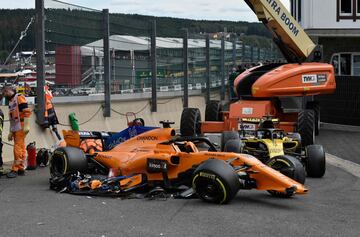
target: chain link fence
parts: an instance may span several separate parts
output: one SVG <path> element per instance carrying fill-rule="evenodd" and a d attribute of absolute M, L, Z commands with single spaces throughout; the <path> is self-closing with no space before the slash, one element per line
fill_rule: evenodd
<path fill-rule="evenodd" d="M 238 69 L 239 65 L 250 67 L 260 62 L 266 62 L 279 57 L 278 52 L 270 49 L 244 43 L 242 36 L 226 32 L 206 33 L 189 33 L 187 29 L 182 28 L 168 31 L 162 28 L 158 30 L 155 19 L 143 17 L 134 18 L 121 14 L 109 14 L 108 10 L 99 10 L 55 0 L 37 0 L 37 16 L 44 25 L 38 24 L 37 36 L 41 36 L 41 32 L 45 33 L 44 40 L 37 41 L 37 45 L 45 44 L 45 53 L 39 68 L 44 68 L 46 81 L 51 87 L 54 96 L 60 97 L 77 96 L 89 96 L 104 95 L 106 116 L 110 116 L 111 95 L 119 97 L 126 96 L 152 99 L 152 111 L 156 111 L 157 97 L 166 96 L 183 96 L 186 108 L 189 95 L 205 93 L 210 100 L 210 90 L 220 92 L 221 100 L 225 97 L 229 76 Z"/>
<path fill-rule="evenodd" d="M 45 0 L 46 49 L 51 56 L 47 58 L 47 78 L 53 85 L 55 96 L 88 95 L 104 93 L 104 23 L 104 15 L 102 11 L 55 0 Z M 151 22 L 139 19 L 136 23 L 132 18 L 131 23 L 124 15 L 116 14 L 110 14 L 108 23 L 110 31 L 109 41 L 111 74 L 110 78 L 111 94 L 145 93 L 151 92 L 152 88 L 151 36 L 154 30 Z M 190 34 L 188 40 L 188 90 L 202 90 L 208 88 L 221 88 L 222 76 L 226 85 L 229 74 L 241 63 L 254 63 L 272 59 L 265 49 L 243 44 L 241 40 L 234 41 L 232 34 L 224 33 L 222 37 L 215 37 L 210 40 L 210 46 L 206 49 L 206 34 Z M 172 91 L 182 91 L 184 87 L 184 43 L 183 35 L 184 29 L 180 29 L 176 35 L 169 35 L 165 37 L 156 37 L 157 57 L 157 91 L 161 92 Z M 207 66 L 210 66 L 210 85 L 206 83 Z M 206 63 L 206 50 L 210 50 L 210 64 Z"/>

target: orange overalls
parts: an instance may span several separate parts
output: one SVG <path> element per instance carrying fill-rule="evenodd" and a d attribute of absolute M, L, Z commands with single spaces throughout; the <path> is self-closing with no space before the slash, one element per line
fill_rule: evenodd
<path fill-rule="evenodd" d="M 28 106 L 25 96 L 20 94 L 16 94 L 9 100 L 9 108 L 10 128 L 10 132 L 12 133 L 14 141 L 14 162 L 11 170 L 16 172 L 20 170 L 25 170 L 26 153 L 25 140 L 26 135 L 23 129 L 24 127 L 24 118 L 29 118 L 31 114 L 31 111 Z"/>
<path fill-rule="evenodd" d="M 53 97 L 53 96 L 48 86 L 45 86 L 44 90 L 45 94 L 45 119 L 48 119 L 49 115 L 49 110 L 53 109 L 53 105 L 51 101 L 52 101 Z"/>

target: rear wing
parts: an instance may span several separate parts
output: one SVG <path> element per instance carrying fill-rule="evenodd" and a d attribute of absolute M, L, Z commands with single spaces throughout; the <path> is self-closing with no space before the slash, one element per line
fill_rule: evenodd
<path fill-rule="evenodd" d="M 244 0 L 249 6 L 252 10 L 257 16 L 260 21 L 266 26 L 273 35 L 275 44 L 276 43 L 286 59 L 290 62 L 301 62 L 306 60 L 313 52 L 316 46 L 299 24 L 292 16 L 287 10 L 280 0 Z"/>

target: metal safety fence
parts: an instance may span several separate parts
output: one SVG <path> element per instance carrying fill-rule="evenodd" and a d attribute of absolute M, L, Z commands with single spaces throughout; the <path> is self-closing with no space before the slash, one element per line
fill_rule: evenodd
<path fill-rule="evenodd" d="M 187 29 L 182 28 L 169 34 L 158 36 L 157 24 L 155 20 L 150 21 L 140 17 L 136 20 L 127 18 L 124 14 L 109 14 L 108 10 L 99 10 L 55 0 L 36 0 L 37 24 L 37 50 L 43 46 L 43 59 L 38 55 L 42 65 L 38 64 L 38 68 L 44 71 L 37 76 L 43 76 L 44 81 L 51 85 L 54 96 L 84 96 L 104 94 L 105 98 L 105 116 L 110 116 L 110 102 L 111 94 L 121 94 L 150 93 L 152 100 L 152 111 L 156 111 L 158 93 L 167 92 L 176 92 L 184 95 L 184 106 L 187 106 L 187 98 L 190 91 L 205 94 L 210 99 L 210 90 L 219 90 L 224 99 L 229 76 L 240 64 L 251 64 L 273 60 L 279 57 L 279 53 L 271 48 L 262 48 L 257 45 L 245 45 L 241 37 L 226 31 L 212 35 L 205 33 L 189 33 Z"/>

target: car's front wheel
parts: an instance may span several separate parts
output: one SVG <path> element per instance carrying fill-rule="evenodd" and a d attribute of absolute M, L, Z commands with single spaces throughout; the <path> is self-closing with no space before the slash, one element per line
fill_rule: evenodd
<path fill-rule="evenodd" d="M 193 174 L 192 183 L 193 188 L 200 199 L 206 202 L 221 204 L 225 204 L 231 201 L 236 195 L 240 188 L 240 184 L 238 176 L 231 165 L 222 160 L 214 159 L 210 159 L 198 166 Z"/>
<path fill-rule="evenodd" d="M 85 154 L 81 149 L 73 147 L 60 147 L 62 148 L 58 148 L 53 152 L 50 163 L 50 173 L 52 177 L 59 176 L 76 173 L 77 172 L 83 172 L 87 170 L 88 168 L 88 162 Z"/>

